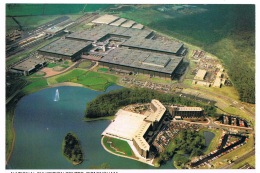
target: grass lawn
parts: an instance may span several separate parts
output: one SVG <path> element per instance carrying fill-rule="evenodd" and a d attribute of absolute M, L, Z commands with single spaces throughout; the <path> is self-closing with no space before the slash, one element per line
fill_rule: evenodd
<path fill-rule="evenodd" d="M 73 70 L 60 75 L 49 78 L 48 77 L 48 82 L 50 85 L 65 82 L 72 82 L 81 84 L 85 86 L 86 87 L 96 90 L 103 91 L 108 87 L 116 83 L 117 79 L 117 77 L 112 75 L 99 73 L 98 72 L 88 71 L 80 69 L 73 69 Z"/>
<path fill-rule="evenodd" d="M 105 73 L 109 70 L 106 68 L 99 68 L 98 71 L 100 72 L 104 72 Z"/>
<path fill-rule="evenodd" d="M 238 101 L 239 101 L 239 94 L 235 88 L 234 87 L 230 87 L 224 86 L 222 88 L 210 87 L 205 87 L 198 85 L 193 85 L 194 87 L 199 88 L 203 90 L 210 91 L 208 92 L 213 92 L 220 95 L 224 95 L 228 97 L 232 98 Z"/>
<path fill-rule="evenodd" d="M 92 62 L 90 61 L 83 61 L 85 62 L 81 62 L 78 67 L 81 68 L 89 68 L 92 64 Z"/>
<path fill-rule="evenodd" d="M 134 154 L 131 148 L 126 141 L 125 141 L 118 139 L 114 138 L 104 137 L 103 140 L 103 142 L 106 148 L 111 151 L 117 154 L 124 155 L 131 157 L 134 157 Z M 108 143 L 108 141 L 113 143 L 111 143 L 114 148 L 111 148 L 110 143 Z M 126 154 L 123 154 L 124 153 Z"/>
<path fill-rule="evenodd" d="M 252 166 L 255 167 L 255 155 L 254 155 L 250 157 L 235 165 L 230 169 L 238 169 L 247 163 Z"/>
<path fill-rule="evenodd" d="M 38 78 L 32 79 L 32 78 L 30 79 L 32 83 L 31 83 L 22 89 L 22 91 L 26 94 L 28 94 L 39 90 L 47 87 L 48 85 L 47 80 L 44 78 Z"/>
<path fill-rule="evenodd" d="M 56 81 L 59 83 L 66 82 L 73 82 L 71 81 L 78 77 L 86 73 L 86 71 L 78 69 L 75 69 L 67 73 L 63 74 L 57 78 L 56 77 Z"/>
<path fill-rule="evenodd" d="M 52 68 L 58 66 L 58 64 L 54 63 L 48 63 L 47 67 L 50 68 Z"/>

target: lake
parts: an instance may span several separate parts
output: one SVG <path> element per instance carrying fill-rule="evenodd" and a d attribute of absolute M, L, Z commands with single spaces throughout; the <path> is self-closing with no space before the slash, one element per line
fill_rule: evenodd
<path fill-rule="evenodd" d="M 85 88 L 80 87 L 62 86 L 63 87 L 48 88 L 26 96 L 19 101 L 16 108 L 14 120 L 14 126 L 16 134 L 14 149 L 10 160 L 7 166 L 7 169 L 88 169 L 92 166 L 99 166 L 103 163 L 108 163 L 111 169 L 158 169 L 143 163 L 113 155 L 105 151 L 101 145 L 101 134 L 110 123 L 110 120 L 104 120 L 88 122 L 84 122 L 83 120 L 86 104 L 104 92 L 95 91 Z M 63 139 L 68 132 L 74 132 L 80 140 L 84 154 L 85 161 L 81 164 L 77 166 L 74 166 L 63 156 L 61 148 Z M 175 169 L 172 165 L 172 160 L 159 168 L 161 169 Z M 108 88 L 106 92 L 123 88 L 115 85 Z M 54 101 L 55 94 L 57 89 L 59 90 L 60 101 Z"/>

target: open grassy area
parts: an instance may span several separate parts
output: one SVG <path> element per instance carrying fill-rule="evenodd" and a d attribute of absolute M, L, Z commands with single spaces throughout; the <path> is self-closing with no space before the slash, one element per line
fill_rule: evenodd
<path fill-rule="evenodd" d="M 24 94 L 28 94 L 39 90 L 47 87 L 48 85 L 47 80 L 44 78 L 30 78 L 32 79 L 28 79 L 32 82 L 29 85 L 25 86 L 22 90 Z"/>
<path fill-rule="evenodd" d="M 90 68 L 92 64 L 92 63 L 93 62 L 87 60 L 82 62 L 81 62 L 78 67 L 81 68 L 85 68 L 83 69 Z"/>
<path fill-rule="evenodd" d="M 254 155 L 250 157 L 237 164 L 232 167 L 232 169 L 238 169 L 248 163 L 250 165 L 254 167 L 255 167 L 255 155 Z"/>
<path fill-rule="evenodd" d="M 90 71 L 83 70 L 79 69 L 75 69 L 73 70 L 60 75 L 49 78 L 48 77 L 48 82 L 50 85 L 65 82 L 72 82 L 81 84 L 85 86 L 86 87 L 96 90 L 102 91 L 106 90 L 106 88 L 116 83 L 117 79 L 117 77 L 112 75 L 106 74 Z"/>
<path fill-rule="evenodd" d="M 76 14 L 86 12 L 90 12 L 104 9 L 110 6 L 109 4 L 7 4 L 6 7 L 6 14 L 9 15 L 53 15 Z"/>
<path fill-rule="evenodd" d="M 192 87 L 195 87 L 205 91 L 213 92 L 213 93 L 221 95 L 224 95 L 233 99 L 238 100 L 239 100 L 239 94 L 235 88 L 233 87 L 223 86 L 222 88 L 212 87 L 205 87 L 198 85 L 192 85 Z"/>
<path fill-rule="evenodd" d="M 48 63 L 47 67 L 50 68 L 52 68 L 58 66 L 58 64 L 54 63 Z"/>
<path fill-rule="evenodd" d="M 103 142 L 106 148 L 111 151 L 117 154 L 123 155 L 131 157 L 134 157 L 134 154 L 132 150 L 126 141 L 125 141 L 118 139 L 114 138 L 104 137 L 103 140 Z"/>
<path fill-rule="evenodd" d="M 98 71 L 101 72 L 106 73 L 108 70 L 108 68 L 99 68 Z"/>
<path fill-rule="evenodd" d="M 31 29 L 37 28 L 37 27 L 53 20 L 59 17 L 61 17 L 56 15 L 54 16 L 31 16 L 15 17 L 16 21 L 17 19 L 21 25 L 26 28 Z M 19 28 L 17 24 L 15 23 L 11 17 L 6 17 L 6 28 L 8 33 L 8 30 Z"/>

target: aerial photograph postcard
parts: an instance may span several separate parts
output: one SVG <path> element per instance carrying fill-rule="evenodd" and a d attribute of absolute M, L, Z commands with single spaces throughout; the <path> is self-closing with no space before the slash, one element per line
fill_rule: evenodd
<path fill-rule="evenodd" d="M 93 170 L 106 169 L 116 170 L 137 169 L 148 170 L 185 169 L 255 169 L 255 20 L 256 4 L 71 4 L 5 3 L 5 126 L 5 171 L 59 169 Z"/>

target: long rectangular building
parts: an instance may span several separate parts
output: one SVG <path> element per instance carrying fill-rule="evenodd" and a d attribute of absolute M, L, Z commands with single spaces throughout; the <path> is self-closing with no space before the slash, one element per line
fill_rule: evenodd
<path fill-rule="evenodd" d="M 122 46 L 127 47 L 142 49 L 164 53 L 173 54 L 177 55 L 182 53 L 183 47 L 183 43 L 176 42 L 170 41 L 162 41 L 149 39 L 135 38 L 131 38 L 122 44 Z"/>
<path fill-rule="evenodd" d="M 83 51 L 87 51 L 91 46 L 92 43 L 90 42 L 74 40 L 63 39 L 59 39 L 59 40 L 53 42 L 48 45 L 45 46 L 38 50 L 39 54 L 45 55 L 46 56 L 50 56 L 58 58 L 64 58 L 73 60 L 73 61 L 80 58 L 80 54 L 81 55 Z"/>
<path fill-rule="evenodd" d="M 131 72 L 138 73 L 149 74 L 153 76 L 156 76 L 168 78 L 173 78 L 173 74 L 176 69 L 181 63 L 183 59 L 184 58 L 171 55 L 169 55 L 158 53 L 148 52 L 139 50 L 123 48 L 117 48 L 99 60 L 101 66 L 105 66 L 111 68 L 115 68 L 125 70 Z"/>
<path fill-rule="evenodd" d="M 204 116 L 204 110 L 200 107 L 193 107 L 179 106 L 181 107 L 177 106 L 171 106 L 169 109 L 171 114 L 173 117 L 177 116 L 186 117 L 184 118 L 200 117 Z"/>

